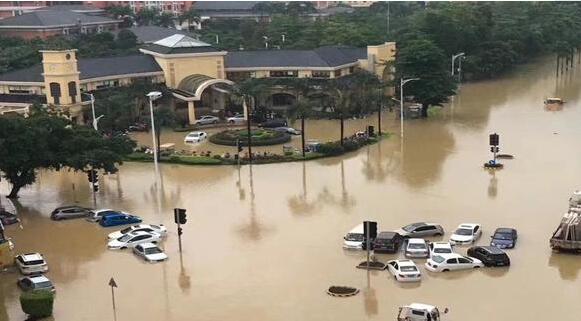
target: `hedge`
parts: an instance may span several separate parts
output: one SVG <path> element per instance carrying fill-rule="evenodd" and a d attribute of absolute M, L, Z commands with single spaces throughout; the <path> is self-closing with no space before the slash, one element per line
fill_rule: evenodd
<path fill-rule="evenodd" d="M 289 142 L 291 138 L 290 134 L 269 130 L 260 129 L 256 130 L 251 130 L 252 140 L 252 146 L 264 146 L 281 144 Z M 236 146 L 239 139 L 241 146 L 248 146 L 247 134 L 247 130 L 226 130 L 210 136 L 209 141 L 215 144 L 229 146 Z"/>
<path fill-rule="evenodd" d="M 28 314 L 32 319 L 41 318 L 47 317 L 52 315 L 53 311 L 54 293 L 45 290 L 36 291 L 22 292 L 20 296 L 20 301 L 21 307 L 24 313 Z"/>

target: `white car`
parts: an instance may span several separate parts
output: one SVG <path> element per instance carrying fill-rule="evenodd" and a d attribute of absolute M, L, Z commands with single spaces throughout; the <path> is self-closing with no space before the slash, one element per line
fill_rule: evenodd
<path fill-rule="evenodd" d="M 194 124 L 197 125 L 216 124 L 219 122 L 219 118 L 215 116 L 207 115 L 205 116 L 203 116 L 195 121 Z"/>
<path fill-rule="evenodd" d="M 461 255 L 459 254 L 453 253 L 451 254 L 447 254 L 433 255 L 425 264 L 426 269 L 432 272 L 443 272 L 466 269 L 470 269 L 484 267 L 484 264 L 479 260 L 475 258 Z"/>
<path fill-rule="evenodd" d="M 450 243 L 453 245 L 474 244 L 480 237 L 482 233 L 480 224 L 468 223 L 463 223 L 465 224 L 460 224 L 453 234 L 451 235 L 450 239 Z"/>
<path fill-rule="evenodd" d="M 161 235 L 156 233 L 140 232 L 130 232 L 117 239 L 110 240 L 108 243 L 108 249 L 124 249 L 129 247 L 133 247 L 139 244 L 146 243 L 156 243 L 161 240 Z"/>
<path fill-rule="evenodd" d="M 184 142 L 187 143 L 198 143 L 206 139 L 207 139 L 208 136 L 206 132 L 198 131 L 193 131 L 195 132 L 191 132 L 184 138 Z"/>
<path fill-rule="evenodd" d="M 108 235 L 108 239 L 112 240 L 113 239 L 117 239 L 130 232 L 147 232 L 149 233 L 154 232 L 164 237 L 167 233 L 167 228 L 162 224 L 157 225 L 149 224 L 139 224 L 137 225 L 133 225 L 119 231 L 113 232 Z"/>
<path fill-rule="evenodd" d="M 430 256 L 434 255 L 443 254 L 450 254 L 454 253 L 452 246 L 449 242 L 431 242 L 429 245 L 430 252 Z"/>
<path fill-rule="evenodd" d="M 89 215 L 90 216 L 87 216 L 86 220 L 94 222 L 96 222 L 100 221 L 103 216 L 110 214 L 120 214 L 131 215 L 131 214 L 121 211 L 114 210 L 110 209 L 100 209 L 98 210 L 92 210 Z"/>
<path fill-rule="evenodd" d="M 23 275 L 41 274 L 48 271 L 48 266 L 42 255 L 38 253 L 30 253 L 26 254 L 22 254 L 15 257 L 15 264 Z"/>
<path fill-rule="evenodd" d="M 429 256 L 429 251 L 427 242 L 423 239 L 415 238 L 410 238 L 409 240 L 408 238 L 405 248 L 405 255 L 406 257 L 415 258 L 425 258 Z"/>
<path fill-rule="evenodd" d="M 397 281 L 402 282 L 416 282 L 421 281 L 421 273 L 420 271 L 412 260 L 392 260 L 387 263 L 388 271 L 394 276 Z"/>
<path fill-rule="evenodd" d="M 136 245 L 133 249 L 133 253 L 140 257 L 149 262 L 159 262 L 164 261 L 168 258 L 166 254 L 159 248 L 155 244 L 151 243 L 144 243 Z"/>
<path fill-rule="evenodd" d="M 227 118 L 227 122 L 231 124 L 240 124 L 245 122 L 246 120 L 243 114 L 237 114 L 231 117 Z"/>

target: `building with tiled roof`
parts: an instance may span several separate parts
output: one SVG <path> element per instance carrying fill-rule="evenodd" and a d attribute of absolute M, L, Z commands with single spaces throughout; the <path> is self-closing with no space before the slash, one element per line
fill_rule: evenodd
<path fill-rule="evenodd" d="M 191 124 L 202 113 L 218 110 L 224 110 L 228 107 L 231 85 L 249 78 L 299 78 L 330 79 L 343 78 L 359 70 L 366 70 L 382 78 L 389 77 L 391 70 L 386 70 L 386 62 L 395 60 L 395 43 L 391 42 L 364 48 L 337 46 L 322 47 L 311 50 L 266 50 L 226 52 L 184 34 L 176 34 L 142 46 L 140 55 L 84 59 L 76 57 L 76 50 L 42 51 L 43 63 L 29 68 L 0 74 L 0 115 L 3 109 L 13 111 L 13 107 L 40 102 L 69 110 L 72 117 L 81 121 L 81 110 L 87 103 L 81 94 L 103 89 L 128 85 L 138 79 L 147 79 L 154 83 L 164 83 L 172 93 L 176 110 L 186 115 Z M 271 108 L 285 108 L 293 105 L 296 98 L 292 93 L 274 90 L 260 103 Z"/>

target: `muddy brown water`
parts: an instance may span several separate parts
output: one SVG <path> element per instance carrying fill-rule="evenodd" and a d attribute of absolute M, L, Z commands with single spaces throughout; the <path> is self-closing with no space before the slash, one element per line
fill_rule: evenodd
<path fill-rule="evenodd" d="M 93 206 L 85 174 L 41 172 L 37 183 L 23 191 L 18 205 L 23 227 L 9 226 L 6 233 L 15 240 L 16 252 L 38 251 L 44 254 L 50 266 L 49 276 L 57 287 L 54 320 L 200 320 L 207 321 L 270 320 L 394 320 L 398 306 L 417 301 L 451 308 L 446 320 L 579 320 L 581 257 L 551 253 L 547 242 L 566 207 L 570 193 L 581 186 L 581 101 L 581 68 L 557 81 L 551 61 L 543 61 L 523 67 L 503 79 L 462 85 L 460 94 L 433 119 L 406 121 L 404 143 L 396 136 L 343 157 L 308 162 L 241 167 L 195 167 L 161 164 L 162 179 L 156 189 L 152 164 L 126 163 L 118 174 L 104 177 L 97 198 L 97 207 L 121 209 L 142 216 L 148 223 L 165 223 L 171 231 L 163 246 L 170 258 L 165 264 L 145 264 L 128 251 L 106 250 L 106 234 L 117 229 L 103 227 L 81 220 L 53 222 L 47 218 L 53 207 L 71 203 Z M 516 249 L 508 251 L 513 265 L 509 268 L 491 268 L 442 274 L 427 273 L 423 267 L 424 260 L 417 260 L 424 277 L 420 284 L 398 284 L 384 272 L 367 272 L 354 268 L 365 257 L 364 253 L 343 251 L 341 245 L 343 234 L 366 218 L 379 221 L 380 230 L 392 230 L 410 222 L 427 220 L 441 223 L 446 229 L 445 239 L 460 222 L 479 222 L 485 230 L 479 244 L 486 244 L 494 228 L 504 226 L 517 227 L 520 236 Z M 17 274 L 9 271 L 0 274 L 0 320 L 25 320 L 18 303 Z M 505 168 L 496 172 L 485 171 L 481 164 L 489 158 L 488 133 L 499 132 L 502 152 L 516 155 L 514 160 L 504 160 Z M 308 121 L 309 134 L 322 140 L 338 137 L 338 122 Z M 179 256 L 172 210 L 175 206 L 188 209 L 188 223 L 184 226 L 183 255 Z M 324 293 L 331 284 L 360 287 L 361 293 L 351 298 L 333 298 Z M 551 96 L 561 97 L 568 102 L 558 111 L 545 111 L 542 100 Z M 112 310 L 110 289 L 107 284 L 112 276 L 117 282 L 115 316 Z M 399 122 L 386 112 L 384 127 L 398 133 Z M 348 131 L 355 131 L 376 118 L 348 122 Z M 180 142 L 185 133 L 168 133 L 163 140 Z M 9 188 L 4 181 L 0 183 L 0 192 L 6 194 Z M 399 255 L 378 255 L 379 260 L 393 259 Z"/>

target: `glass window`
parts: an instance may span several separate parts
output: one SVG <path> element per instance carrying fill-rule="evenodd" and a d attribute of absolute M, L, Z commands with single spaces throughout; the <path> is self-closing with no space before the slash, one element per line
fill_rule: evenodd
<path fill-rule="evenodd" d="M 298 75 L 298 71 L 270 71 L 270 77 L 297 77 Z"/>
<path fill-rule="evenodd" d="M 402 266 L 401 269 L 402 272 L 416 272 L 417 270 L 417 268 L 413 266 Z"/>
<path fill-rule="evenodd" d="M 55 105 L 56 104 L 60 104 L 61 89 L 59 83 L 54 83 L 54 82 L 49 84 L 51 96 L 53 97 Z"/>
<path fill-rule="evenodd" d="M 460 228 L 455 231 L 455 234 L 459 235 L 468 236 L 473 234 L 472 230 L 470 229 L 462 228 Z"/>
<path fill-rule="evenodd" d="M 458 258 L 459 263 L 462 264 L 467 264 L 472 263 L 472 261 L 466 258 L 460 257 L 462 258 Z"/>
<path fill-rule="evenodd" d="M 337 69 L 334 73 L 335 78 L 336 77 L 340 77 L 342 75 L 342 71 L 340 68 L 338 71 Z"/>
<path fill-rule="evenodd" d="M 479 226 L 476 226 L 474 229 L 474 233 L 475 233 L 479 230 Z"/>
<path fill-rule="evenodd" d="M 312 71 L 312 77 L 317 78 L 330 78 L 330 72 L 328 71 Z"/>
<path fill-rule="evenodd" d="M 445 262 L 448 264 L 456 264 L 458 263 L 456 258 L 452 258 L 450 259 L 449 259 Z"/>

